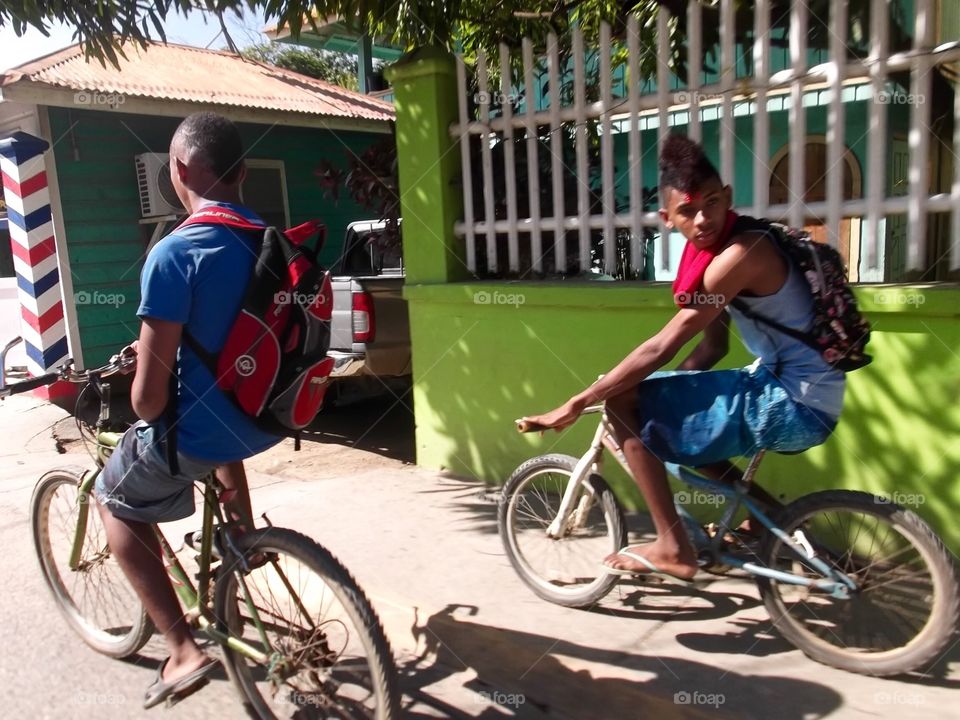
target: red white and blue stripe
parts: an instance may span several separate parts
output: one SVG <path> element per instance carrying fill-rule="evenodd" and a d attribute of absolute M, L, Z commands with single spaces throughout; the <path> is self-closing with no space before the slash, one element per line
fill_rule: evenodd
<path fill-rule="evenodd" d="M 7 209 L 9 230 L 21 312 L 21 332 L 25 342 L 29 373 L 37 375 L 54 368 L 66 359 L 69 351 L 48 184 L 43 153 L 50 147 L 46 141 L 19 131 L 11 137 L 0 141 L 0 172 Z"/>

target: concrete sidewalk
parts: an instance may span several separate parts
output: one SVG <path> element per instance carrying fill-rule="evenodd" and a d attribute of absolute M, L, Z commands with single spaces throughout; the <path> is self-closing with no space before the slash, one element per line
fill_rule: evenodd
<path fill-rule="evenodd" d="M 301 530 L 326 546 L 350 569 L 376 606 L 398 657 L 405 696 L 405 717 L 534 718 L 785 718 L 940 718 L 954 715 L 960 683 L 960 656 L 955 650 L 923 677 L 882 680 L 845 673 L 812 662 L 776 635 L 752 581 L 724 577 L 699 590 L 625 580 L 592 612 L 565 609 L 537 599 L 517 578 L 504 554 L 496 529 L 496 496 L 479 484 L 443 476 L 359 450 L 350 450 L 353 472 L 342 477 L 342 465 L 319 469 L 308 461 L 315 448 L 308 442 L 301 453 L 293 455 L 287 442 L 250 462 L 254 507 L 277 525 Z M 18 397 L 0 407 L 0 430 L 8 463 L 22 463 L 24 477 L 46 464 L 83 464 L 83 454 L 56 455 L 48 427 L 59 411 Z M 170 539 L 198 526 L 197 516 L 169 528 Z M 169 717 L 193 717 L 190 700 L 174 708 Z"/>

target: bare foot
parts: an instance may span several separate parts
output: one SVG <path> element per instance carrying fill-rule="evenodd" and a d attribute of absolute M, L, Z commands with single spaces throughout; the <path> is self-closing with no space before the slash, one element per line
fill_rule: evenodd
<path fill-rule="evenodd" d="M 666 550 L 657 542 L 624 548 L 626 552 L 643 557 L 661 572 L 669 575 L 687 580 L 691 579 L 696 575 L 698 568 L 696 558 L 691 549 L 687 552 Z M 653 574 L 652 570 L 641 562 L 631 558 L 621 551 L 609 555 L 604 559 L 603 564 L 613 569 L 629 571 L 639 575 L 646 574 Z"/>

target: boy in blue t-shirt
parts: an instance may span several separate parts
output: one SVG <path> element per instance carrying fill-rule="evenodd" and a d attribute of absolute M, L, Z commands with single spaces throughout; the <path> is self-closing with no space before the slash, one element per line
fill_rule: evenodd
<path fill-rule="evenodd" d="M 195 225 L 176 230 L 159 242 L 146 259 L 141 278 L 142 299 L 137 314 L 143 320 L 138 340 L 131 347 L 138 357 L 131 395 L 133 409 L 142 420 L 127 431 L 97 481 L 95 491 L 110 547 L 168 646 L 171 655 L 160 665 L 155 682 L 147 690 L 144 706 L 150 708 L 172 697 L 180 699 L 202 687 L 217 663 L 202 652 L 194 641 L 164 567 L 152 524 L 186 518 L 194 512 L 193 484 L 214 469 L 225 490 L 221 498 L 225 511 L 247 529 L 253 529 L 249 492 L 242 461 L 274 445 L 280 438 L 263 432 L 216 386 L 214 376 L 182 339 L 185 330 L 211 354 L 220 351 L 237 314 L 257 256 L 257 237 L 224 226 Z M 176 130 L 170 146 L 170 175 L 179 199 L 191 214 L 210 204 L 224 205 L 255 221 L 258 217 L 240 205 L 240 187 L 245 175 L 242 144 L 236 127 L 227 119 L 208 112 L 188 116 Z M 179 387 L 175 428 L 171 430 L 165 418 L 172 372 L 178 372 Z M 175 440 L 179 473 L 171 476 L 166 450 L 169 438 Z"/>

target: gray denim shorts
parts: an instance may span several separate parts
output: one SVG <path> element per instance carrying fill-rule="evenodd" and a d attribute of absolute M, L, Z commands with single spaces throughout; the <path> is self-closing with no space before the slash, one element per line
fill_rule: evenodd
<path fill-rule="evenodd" d="M 118 518 L 151 524 L 178 520 L 191 516 L 195 509 L 194 482 L 201 480 L 216 467 L 215 463 L 193 459 L 178 453 L 180 471 L 177 476 L 171 476 L 166 457 L 166 451 L 161 431 L 157 426 L 141 421 L 127 429 L 96 481 L 94 493 L 98 501 Z"/>

